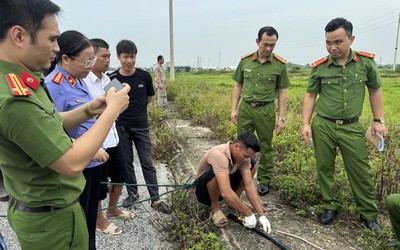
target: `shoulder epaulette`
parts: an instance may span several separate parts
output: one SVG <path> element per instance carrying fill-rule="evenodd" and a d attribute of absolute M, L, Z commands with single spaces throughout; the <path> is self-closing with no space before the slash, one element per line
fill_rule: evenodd
<path fill-rule="evenodd" d="M 273 56 L 278 60 L 284 64 L 286 64 L 287 61 L 281 57 L 276 54 Z"/>
<path fill-rule="evenodd" d="M 52 80 L 54 83 L 61 84 L 63 80 L 64 76 L 61 72 L 57 72 L 52 78 Z"/>
<path fill-rule="evenodd" d="M 75 80 L 74 79 L 70 74 L 67 78 L 68 81 L 72 88 L 73 86 L 74 88 L 75 82 Z"/>
<path fill-rule="evenodd" d="M 14 96 L 30 96 L 31 94 L 29 90 L 27 88 L 21 77 L 20 77 L 16 75 L 11 73 L 6 75 L 6 78 L 9 84 L 11 90 Z"/>
<path fill-rule="evenodd" d="M 252 54 L 253 56 L 253 52 L 246 54 L 242 56 L 241 55 L 241 59 L 244 59 L 251 56 Z"/>
<path fill-rule="evenodd" d="M 359 52 L 356 52 L 357 54 L 358 55 L 369 58 L 373 59 L 375 58 L 375 54 L 361 51 L 357 51 Z"/>
<path fill-rule="evenodd" d="M 327 60 L 328 62 L 328 58 L 326 57 L 324 57 L 320 59 L 311 64 L 312 67 L 314 68 L 326 62 Z"/>

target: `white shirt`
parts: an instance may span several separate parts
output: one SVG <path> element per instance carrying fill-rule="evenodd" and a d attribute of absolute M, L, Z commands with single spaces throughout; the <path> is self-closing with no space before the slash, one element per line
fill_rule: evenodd
<path fill-rule="evenodd" d="M 89 74 L 84 80 L 87 85 L 90 92 L 93 97 L 93 98 L 98 96 L 104 94 L 105 92 L 103 88 L 110 82 L 110 79 L 106 74 L 102 73 L 101 79 L 97 78 L 97 76 L 92 72 L 89 73 Z M 114 122 L 104 142 L 103 143 L 103 148 L 110 148 L 115 147 L 119 144 L 119 139 L 115 124 L 115 122 Z"/>

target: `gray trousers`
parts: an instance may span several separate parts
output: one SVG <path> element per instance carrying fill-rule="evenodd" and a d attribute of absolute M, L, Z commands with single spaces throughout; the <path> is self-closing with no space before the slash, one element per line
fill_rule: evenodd
<path fill-rule="evenodd" d="M 146 184 L 157 184 L 157 175 L 156 170 L 152 163 L 151 146 L 151 142 L 150 138 L 149 129 L 138 129 L 117 125 L 117 129 L 121 145 L 126 159 L 125 163 L 126 179 L 126 184 L 137 184 L 137 182 L 133 163 L 134 161 L 133 149 L 132 147 L 134 142 L 134 144 L 138 154 L 139 159 L 143 174 Z M 156 185 L 151 187 L 147 187 L 150 197 L 156 197 L 151 200 L 153 201 L 161 200 L 158 196 L 159 189 Z M 127 190 L 129 195 L 136 194 L 138 193 L 138 186 L 127 186 Z"/>

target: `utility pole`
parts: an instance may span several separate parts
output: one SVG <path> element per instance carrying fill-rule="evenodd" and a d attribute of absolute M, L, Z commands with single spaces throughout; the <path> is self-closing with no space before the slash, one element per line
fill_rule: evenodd
<path fill-rule="evenodd" d="M 398 41 L 399 36 L 400 22 L 400 13 L 399 11 L 399 16 L 398 25 L 396 39 L 395 49 L 394 58 L 393 69 L 395 72 L 396 68 L 396 57 L 397 53 Z"/>
<path fill-rule="evenodd" d="M 170 44 L 170 80 L 173 81 L 175 80 L 174 53 L 174 49 L 173 30 L 173 0 L 169 0 L 169 18 Z"/>

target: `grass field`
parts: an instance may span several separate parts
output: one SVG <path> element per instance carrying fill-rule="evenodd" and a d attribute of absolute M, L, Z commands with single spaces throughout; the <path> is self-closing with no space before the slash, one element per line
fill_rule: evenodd
<path fill-rule="evenodd" d="M 275 172 L 271 184 L 278 189 L 287 202 L 296 208 L 300 215 L 319 214 L 322 210 L 320 194 L 316 178 L 315 161 L 313 147 L 306 147 L 300 136 L 303 98 L 307 85 L 307 72 L 303 71 L 289 74 L 293 85 L 288 89 L 288 105 L 284 133 L 279 136 L 275 136 L 273 140 L 275 166 Z M 184 73 L 176 75 L 176 80 L 172 83 L 167 83 L 168 99 L 175 102 L 176 109 L 185 117 L 191 119 L 194 123 L 209 127 L 215 131 L 222 142 L 236 137 L 236 127 L 230 120 L 232 88 L 235 82 L 230 78 L 234 72 L 216 73 Z M 386 70 L 381 71 L 383 83 L 384 115 L 389 133 L 385 140 L 385 150 L 379 154 L 369 143 L 370 159 L 370 164 L 372 168 L 376 184 L 378 204 L 382 212 L 381 217 L 385 225 L 386 237 L 382 237 L 377 241 L 375 237 L 361 236 L 362 245 L 369 246 L 365 249 L 382 249 L 391 232 L 383 202 L 386 195 L 400 192 L 400 172 L 399 168 L 400 162 L 400 107 L 399 103 L 400 89 L 400 74 Z M 342 220 L 358 220 L 358 215 L 339 150 L 336 160 L 336 196 Z M 359 120 L 366 129 L 372 123 L 372 115 L 368 98 L 368 92 L 366 92 L 363 114 Z"/>

